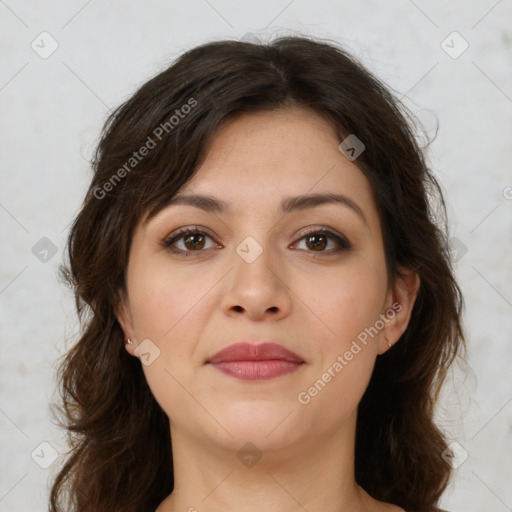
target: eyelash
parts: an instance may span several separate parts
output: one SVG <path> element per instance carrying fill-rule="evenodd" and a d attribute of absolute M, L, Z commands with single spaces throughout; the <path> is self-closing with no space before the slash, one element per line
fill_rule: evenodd
<path fill-rule="evenodd" d="M 352 247 L 346 238 L 333 232 L 329 229 L 325 227 L 313 228 L 302 233 L 298 241 L 300 241 L 309 236 L 324 236 L 333 240 L 338 244 L 339 248 L 327 251 L 318 251 L 318 254 L 332 255 L 349 249 Z M 202 235 L 214 239 L 209 234 L 199 229 L 196 226 L 192 228 L 186 227 L 172 234 L 162 241 L 162 246 L 167 249 L 176 254 L 187 256 L 189 254 L 204 252 L 206 250 L 189 251 L 173 248 L 173 244 L 188 235 Z M 314 254 L 316 251 L 306 251 Z"/>

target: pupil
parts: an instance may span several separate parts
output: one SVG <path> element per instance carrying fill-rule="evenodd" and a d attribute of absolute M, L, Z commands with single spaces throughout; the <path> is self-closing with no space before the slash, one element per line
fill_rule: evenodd
<path fill-rule="evenodd" d="M 191 242 L 193 246 L 197 248 L 200 244 L 200 242 L 197 242 L 196 238 L 197 237 L 202 238 L 202 235 L 198 234 L 193 234 L 195 235 L 189 235 L 187 238 L 187 242 L 190 243 L 190 240 L 196 240 L 196 241 Z"/>
<path fill-rule="evenodd" d="M 321 245 L 323 249 L 325 242 L 325 237 L 322 235 L 313 235 L 309 237 L 309 242 L 311 242 L 311 240 L 320 238 L 323 239 L 324 243 L 320 242 L 314 243 L 314 241 L 312 245 L 315 247 L 320 247 Z"/>

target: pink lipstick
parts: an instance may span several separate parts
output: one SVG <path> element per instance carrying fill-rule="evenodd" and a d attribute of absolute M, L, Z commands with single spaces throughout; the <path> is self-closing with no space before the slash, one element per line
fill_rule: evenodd
<path fill-rule="evenodd" d="M 215 354 L 207 360 L 207 363 L 224 373 L 244 380 L 267 380 L 293 372 L 300 368 L 304 363 L 303 359 L 293 352 L 275 343 L 267 342 L 256 345 L 248 342 L 239 342 L 225 348 Z"/>

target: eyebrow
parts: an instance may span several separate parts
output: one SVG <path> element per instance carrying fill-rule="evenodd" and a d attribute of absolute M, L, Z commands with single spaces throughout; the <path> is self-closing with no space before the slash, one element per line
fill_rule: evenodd
<path fill-rule="evenodd" d="M 313 193 L 289 197 L 282 200 L 280 204 L 280 213 L 287 214 L 312 208 L 328 204 L 340 204 L 350 208 L 356 213 L 367 226 L 369 226 L 363 211 L 359 205 L 347 196 L 341 194 L 327 193 Z M 225 201 L 215 197 L 208 195 L 193 194 L 189 195 L 183 194 L 178 194 L 167 202 L 164 208 L 176 205 L 187 205 L 202 209 L 207 212 L 222 214 L 223 213 L 233 213 L 230 204 Z"/>

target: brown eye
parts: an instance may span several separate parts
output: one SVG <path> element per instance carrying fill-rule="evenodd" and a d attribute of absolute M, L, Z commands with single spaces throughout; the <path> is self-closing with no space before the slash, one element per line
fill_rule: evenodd
<path fill-rule="evenodd" d="M 304 240 L 308 252 L 313 252 L 330 254 L 339 252 L 351 248 L 350 243 L 342 236 L 326 230 L 311 230 L 303 235 L 300 241 Z M 335 249 L 325 250 L 329 243 L 334 241 Z"/>
<path fill-rule="evenodd" d="M 215 247 L 221 247 L 213 243 L 211 247 L 206 247 L 206 240 L 209 239 L 213 241 L 212 237 L 200 229 L 185 228 L 169 236 L 162 244 L 166 248 L 175 253 L 187 256 L 188 254 L 195 253 L 199 254 L 205 252 L 204 249 Z M 350 242 L 342 236 L 327 230 L 317 230 L 307 231 L 300 239 L 305 241 L 306 251 L 309 252 L 329 255 L 343 251 L 351 248 Z M 333 248 L 327 249 L 330 245 L 334 244 Z M 183 247 L 177 247 L 181 243 Z"/>
<path fill-rule="evenodd" d="M 319 234 L 316 234 L 312 235 L 305 236 L 307 247 L 315 250 L 318 249 L 322 250 L 323 249 L 327 246 L 328 241 L 328 237 L 324 235 Z"/>
<path fill-rule="evenodd" d="M 205 235 L 197 233 L 195 234 L 187 235 L 183 237 L 185 247 L 190 250 L 202 249 L 204 246 Z"/>
<path fill-rule="evenodd" d="M 206 239 L 212 239 L 211 236 L 204 232 L 196 229 L 185 228 L 167 238 L 163 243 L 163 246 L 173 252 L 182 254 L 197 253 L 203 252 L 206 243 Z M 182 243 L 182 247 L 176 246 L 180 243 Z"/>

